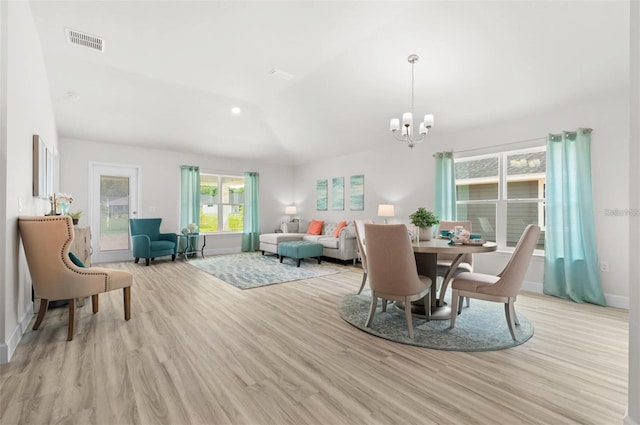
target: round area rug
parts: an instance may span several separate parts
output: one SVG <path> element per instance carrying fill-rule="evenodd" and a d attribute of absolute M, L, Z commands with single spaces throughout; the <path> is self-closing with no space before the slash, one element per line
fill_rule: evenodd
<path fill-rule="evenodd" d="M 488 351 L 509 348 L 522 344 L 533 336 L 534 328 L 527 318 L 516 310 L 520 325 L 516 327 L 516 341 L 512 340 L 505 317 L 504 304 L 472 299 L 469 308 L 464 307 L 461 314 L 457 317 L 454 330 L 449 328 L 450 320 L 438 320 L 428 321 L 413 316 L 414 339 L 409 339 L 404 312 L 398 308 L 390 301 L 387 306 L 387 312 L 383 313 L 381 301 L 378 299 L 378 306 L 372 325 L 368 328 L 364 326 L 369 312 L 371 301 L 370 292 L 366 291 L 359 295 L 353 294 L 345 296 L 338 305 L 339 314 L 348 323 L 370 334 L 396 342 L 434 349 L 456 351 Z"/>

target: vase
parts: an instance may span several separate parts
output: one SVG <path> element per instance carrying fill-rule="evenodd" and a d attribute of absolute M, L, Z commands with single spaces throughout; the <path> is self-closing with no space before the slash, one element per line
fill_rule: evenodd
<path fill-rule="evenodd" d="M 419 239 L 422 241 L 427 241 L 432 239 L 433 230 L 432 227 L 420 227 L 419 230 Z"/>
<path fill-rule="evenodd" d="M 60 204 L 61 215 L 68 215 L 69 211 L 69 207 L 70 207 L 69 203 L 65 202 L 66 201 L 61 201 Z"/>

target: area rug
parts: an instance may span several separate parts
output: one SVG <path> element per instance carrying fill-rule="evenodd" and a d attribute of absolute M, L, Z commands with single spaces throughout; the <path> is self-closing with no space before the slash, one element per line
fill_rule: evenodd
<path fill-rule="evenodd" d="M 409 339 L 404 312 L 390 302 L 384 314 L 381 309 L 381 300 L 378 301 L 378 307 L 371 328 L 364 327 L 369 312 L 371 300 L 370 292 L 364 292 L 359 295 L 348 295 L 339 302 L 338 309 L 340 316 L 350 324 L 373 335 L 396 342 L 434 349 L 456 351 L 489 351 L 510 348 L 524 343 L 533 336 L 534 327 L 522 313 L 516 312 L 521 326 L 516 327 L 516 341 L 512 339 L 505 317 L 503 304 L 473 299 L 469 308 L 463 308 L 462 313 L 457 317 L 454 329 L 449 329 L 450 320 L 436 320 L 428 321 L 413 317 L 414 339 Z"/>
<path fill-rule="evenodd" d="M 259 252 L 220 255 L 190 260 L 188 263 L 240 289 L 248 289 L 280 283 L 305 279 L 339 273 L 345 271 L 344 266 L 338 266 L 324 262 L 318 265 L 316 259 L 306 259 L 301 262 L 300 267 L 296 267 L 296 259 L 285 258 L 282 264 L 275 255 L 263 255 Z"/>

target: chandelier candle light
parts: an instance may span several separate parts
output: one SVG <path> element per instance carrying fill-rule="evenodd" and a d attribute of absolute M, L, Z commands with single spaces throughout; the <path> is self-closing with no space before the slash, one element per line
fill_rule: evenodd
<path fill-rule="evenodd" d="M 411 87 L 411 111 L 403 113 L 402 118 L 402 130 L 400 125 L 400 121 L 397 117 L 390 120 L 390 130 L 398 141 L 406 142 L 410 148 L 414 148 L 415 144 L 421 142 L 426 136 L 434 124 L 434 117 L 431 113 L 424 116 L 423 122 L 420 122 L 419 127 L 418 136 L 414 137 L 413 133 L 414 97 L 414 65 L 419 59 L 419 55 L 413 54 L 408 57 L 408 62 L 411 63 L 412 74 Z M 397 135 L 401 128 L 401 138 Z"/>

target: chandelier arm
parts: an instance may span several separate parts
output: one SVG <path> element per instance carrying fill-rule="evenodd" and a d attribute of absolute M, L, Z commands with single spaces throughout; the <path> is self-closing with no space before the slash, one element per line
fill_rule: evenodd
<path fill-rule="evenodd" d="M 407 141 L 406 137 L 402 136 L 403 137 L 398 137 L 397 132 L 393 132 L 394 138 L 398 141 L 403 142 L 407 142 Z"/>

